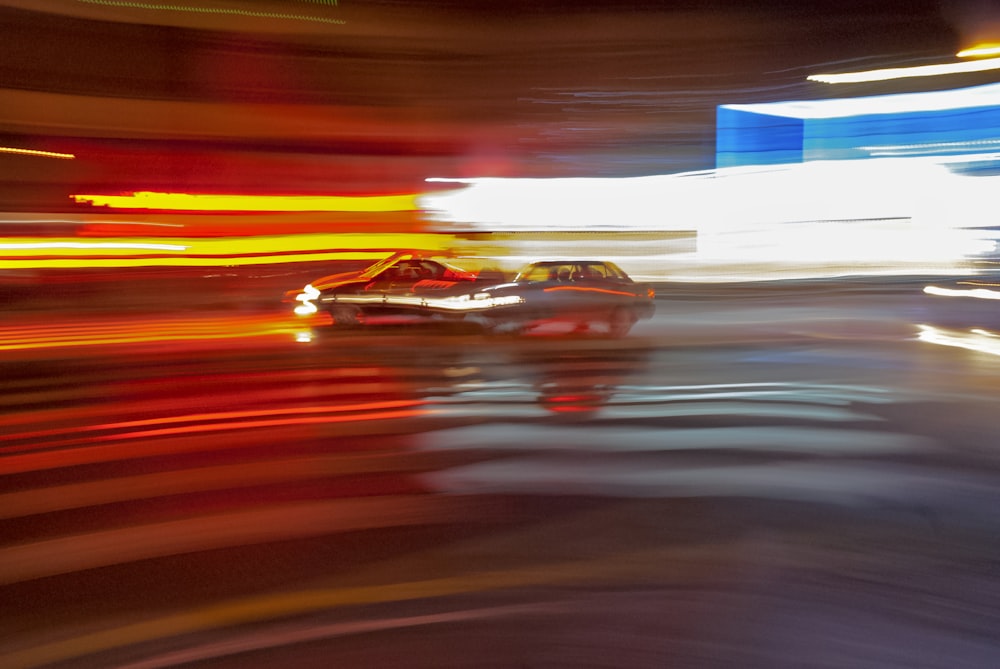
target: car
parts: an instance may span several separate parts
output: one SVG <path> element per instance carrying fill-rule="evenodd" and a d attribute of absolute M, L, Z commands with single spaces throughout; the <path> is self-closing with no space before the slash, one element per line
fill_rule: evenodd
<path fill-rule="evenodd" d="M 355 327 L 377 321 L 381 316 L 404 315 L 455 322 L 469 322 L 489 333 L 520 333 L 547 325 L 567 326 L 575 333 L 590 332 L 594 324 L 612 337 L 625 337 L 638 320 L 653 317 L 655 292 L 652 286 L 634 281 L 614 263 L 600 260 L 548 260 L 529 263 L 509 280 L 499 271 L 469 272 L 444 262 L 409 254 L 397 254 L 360 272 L 333 275 L 309 284 L 294 299 L 300 303 L 295 311 L 303 316 L 325 311 L 337 327 Z"/>
<path fill-rule="evenodd" d="M 388 314 L 395 311 L 403 313 L 420 313 L 402 302 L 397 310 L 393 308 L 394 298 L 409 295 L 424 295 L 452 290 L 458 285 L 470 285 L 478 281 L 494 281 L 504 276 L 496 270 L 474 271 L 457 267 L 451 259 L 414 251 L 398 251 L 360 270 L 337 273 L 314 280 L 301 289 L 285 292 L 285 301 L 297 303 L 295 314 L 308 317 L 321 311 L 328 313 L 336 326 L 356 326 L 361 324 L 364 315 Z"/>

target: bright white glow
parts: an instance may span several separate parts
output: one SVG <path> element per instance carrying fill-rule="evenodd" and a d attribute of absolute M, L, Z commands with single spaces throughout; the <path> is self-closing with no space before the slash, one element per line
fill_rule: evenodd
<path fill-rule="evenodd" d="M 837 161 L 813 161 L 798 164 L 729 168 L 706 172 L 619 179 L 467 179 L 465 188 L 426 197 L 422 204 L 428 217 L 441 231 L 526 232 L 488 241 L 491 250 L 503 244 L 504 260 L 512 270 L 528 258 L 593 256 L 616 262 L 634 278 L 684 280 L 758 280 L 794 276 L 969 271 L 967 258 L 994 251 L 995 193 L 1000 191 L 1000 176 L 964 176 L 949 169 L 943 160 L 924 157 Z M 688 237 L 615 240 L 600 231 L 681 231 Z M 545 238 L 540 231 L 579 233 Z M 474 251 L 476 242 L 470 240 L 465 247 Z"/>
<path fill-rule="evenodd" d="M 921 325 L 918 339 L 925 342 L 940 345 L 962 348 L 991 355 L 1000 356 L 1000 341 L 995 341 L 995 335 L 987 333 L 984 337 L 980 331 L 973 331 L 968 334 L 959 334 L 949 333 L 927 325 Z"/>
<path fill-rule="evenodd" d="M 983 288 L 971 289 L 952 289 L 933 286 L 926 286 L 923 292 L 934 295 L 953 297 L 969 297 L 983 299 L 1000 300 L 1000 292 L 995 291 Z"/>
<path fill-rule="evenodd" d="M 117 242 L 78 242 L 61 241 L 57 242 L 20 242 L 0 243 L 0 250 L 75 249 L 83 249 L 87 250 L 102 249 L 158 250 L 165 251 L 182 251 L 188 249 L 188 246 L 172 244 Z"/>
<path fill-rule="evenodd" d="M 308 316 L 317 313 L 318 309 L 314 303 L 307 301 L 302 301 L 304 302 L 293 309 L 294 313 L 299 316 Z"/>
<path fill-rule="evenodd" d="M 769 103 L 720 105 L 721 108 L 800 119 L 819 119 L 844 117 L 862 114 L 891 114 L 995 106 L 1000 105 L 1000 83 L 941 91 L 818 100 L 790 101 Z"/>
<path fill-rule="evenodd" d="M 430 297 L 410 295 L 396 295 L 375 294 L 371 295 L 342 295 L 323 301 L 340 304 L 370 304 L 417 307 L 454 312 L 463 311 L 467 312 L 484 310 L 499 306 L 508 306 L 523 303 L 525 299 L 521 296 L 503 296 L 489 297 L 489 293 L 482 297 L 478 293 L 471 301 L 468 295 L 441 297 Z"/>
<path fill-rule="evenodd" d="M 1000 58 L 982 60 L 899 68 L 889 68 L 859 72 L 835 74 L 822 74 L 808 75 L 807 80 L 830 84 L 881 81 L 902 78 L 936 76 L 959 73 L 977 72 L 1000 69 Z"/>
<path fill-rule="evenodd" d="M 318 312 L 318 308 L 312 301 L 320 296 L 320 291 L 308 283 L 303 289 L 303 292 L 297 295 L 295 300 L 302 303 L 294 308 L 294 313 L 300 316 L 308 316 Z"/>

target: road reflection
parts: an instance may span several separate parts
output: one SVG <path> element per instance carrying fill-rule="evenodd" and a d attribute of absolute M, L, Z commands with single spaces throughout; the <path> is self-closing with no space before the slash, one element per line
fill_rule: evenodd
<path fill-rule="evenodd" d="M 766 589 L 746 569 L 786 585 L 789 573 L 804 570 L 824 584 L 862 566 L 888 579 L 900 556 L 873 548 L 870 536 L 895 536 L 900 551 L 939 555 L 943 565 L 962 561 L 916 530 L 930 523 L 953 536 L 951 544 L 976 555 L 989 547 L 998 488 L 989 436 L 993 431 L 990 362 L 965 349 L 930 345 L 913 323 L 908 337 L 894 336 L 911 308 L 896 295 L 870 310 L 854 297 L 839 308 L 853 320 L 819 319 L 812 299 L 786 305 L 766 290 L 748 303 L 746 294 L 714 301 L 666 300 L 665 317 L 622 341 L 593 336 L 489 337 L 467 329 L 399 323 L 363 333 L 316 329 L 307 343 L 294 340 L 299 326 L 278 312 L 66 318 L 60 325 L 29 317 L 3 325 L 3 340 L 18 347 L 0 365 L 0 528 L 0 589 L 20 605 L 0 614 L 0 665 L 28 667 L 68 661 L 81 666 L 170 666 L 172 662 L 232 658 L 281 648 L 291 658 L 313 652 L 300 645 L 378 632 L 406 649 L 405 629 L 420 628 L 433 640 L 435 658 L 450 657 L 445 631 L 501 621 L 526 644 L 534 624 L 579 645 L 578 624 L 600 637 L 613 613 L 633 615 L 642 598 L 675 601 L 677 588 L 700 592 L 680 608 L 706 622 L 714 605 L 743 629 Z M 816 608 L 835 592 L 821 588 L 769 609 L 778 620 L 792 607 Z M 636 636 L 637 648 L 679 627 L 667 619 L 653 637 Z M 379 658 L 378 644 L 361 644 L 368 659 Z M 721 605 L 709 582 L 735 598 Z M 946 582 L 930 576 L 927 587 L 946 593 Z M 776 321 L 775 314 L 794 314 L 803 320 Z M 843 557 L 855 549 L 865 565 Z M 860 327 L 876 313 L 879 327 Z"/>

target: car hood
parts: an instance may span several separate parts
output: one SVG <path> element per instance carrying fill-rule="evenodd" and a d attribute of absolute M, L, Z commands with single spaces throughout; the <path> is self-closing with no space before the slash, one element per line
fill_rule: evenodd
<path fill-rule="evenodd" d="M 316 289 L 322 291 L 356 281 L 362 280 L 363 276 L 365 270 L 354 270 L 356 271 L 343 272 L 326 276 L 309 282 Z M 284 301 L 294 301 L 297 296 L 303 292 L 303 287 L 292 290 L 286 291 L 284 295 Z"/>
<path fill-rule="evenodd" d="M 356 271 L 345 272 L 329 275 L 309 282 L 315 288 L 321 291 L 355 281 L 363 279 L 364 270 L 358 270 Z"/>

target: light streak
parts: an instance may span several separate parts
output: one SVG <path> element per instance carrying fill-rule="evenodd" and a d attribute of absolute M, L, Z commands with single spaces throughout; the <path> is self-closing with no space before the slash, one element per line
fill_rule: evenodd
<path fill-rule="evenodd" d="M 616 295 L 622 295 L 632 297 L 637 297 L 634 293 L 623 291 L 618 291 L 609 289 L 575 286 L 557 286 L 553 287 L 544 288 L 544 292 L 561 291 L 571 290 L 569 291 L 591 292 L 604 293 Z"/>
<path fill-rule="evenodd" d="M 721 105 L 721 108 L 806 120 L 840 118 L 858 115 L 883 114 L 899 114 L 994 107 L 1000 105 L 1000 85 L 993 83 L 956 89 L 922 92 L 885 94 L 881 95 L 813 100 L 798 100 L 766 103 L 734 104 Z"/>
<path fill-rule="evenodd" d="M 140 191 L 125 195 L 77 194 L 69 196 L 76 202 L 112 208 L 156 210 L 201 211 L 216 211 L 307 212 L 311 211 L 374 212 L 414 211 L 418 209 L 417 194 L 366 196 L 259 195 L 172 193 L 147 191 Z"/>
<path fill-rule="evenodd" d="M 977 336 L 969 336 L 963 337 L 948 333 L 928 325 L 919 325 L 920 331 L 917 339 L 928 343 L 964 349 L 996 356 L 1000 356 L 1000 342 L 990 341 L 997 335 L 978 330 L 971 330 L 972 334 Z"/>
<path fill-rule="evenodd" d="M 417 400 L 388 400 L 386 401 L 313 407 L 300 407 L 234 411 L 193 414 L 92 425 L 57 428 L 5 435 L 8 440 L 21 439 L 28 439 L 86 432 L 105 431 L 168 425 L 182 423 L 200 423 L 202 424 L 143 431 L 83 438 L 86 440 L 102 440 L 129 438 L 134 435 L 146 436 L 150 434 L 158 435 L 161 430 L 179 430 L 185 432 L 195 432 L 202 428 L 208 431 L 224 429 L 226 425 L 239 430 L 246 422 L 239 419 L 256 418 L 262 419 L 301 414 L 327 414 L 339 412 L 371 411 L 410 408 L 421 406 Z M 25 447 L 2 448 L 3 453 L 24 451 L 35 447 Z M 261 421 L 255 421 L 248 424 L 257 425 Z"/>
<path fill-rule="evenodd" d="M 957 57 L 975 57 L 1000 55 L 1000 45 L 994 44 L 981 44 L 961 51 L 956 54 Z"/>
<path fill-rule="evenodd" d="M 64 153 L 9 147 L 0 147 L 0 153 L 4 153 L 61 159 L 75 159 L 76 155 L 69 153 Z"/>
<path fill-rule="evenodd" d="M 938 76 L 951 74 L 986 71 L 1000 69 L 1000 58 L 972 61 L 966 61 L 957 63 L 929 65 L 900 68 L 889 68 L 858 72 L 834 74 L 823 73 L 808 76 L 806 80 L 829 84 L 870 82 L 913 77 L 919 77 Z"/>
<path fill-rule="evenodd" d="M 0 243 L 0 250 L 39 250 L 44 249 L 48 250 L 71 249 L 76 250 L 109 249 L 158 250 L 165 251 L 184 251 L 190 247 L 184 245 L 153 243 L 109 242 L 84 242 L 60 241 L 58 242 L 8 242 Z"/>
<path fill-rule="evenodd" d="M 857 148 L 870 152 L 874 156 L 890 156 L 927 155 L 933 153 L 955 153 L 960 151 L 964 153 L 970 153 L 974 151 L 993 150 L 1000 146 L 1000 139 L 944 142 L 935 142 L 899 145 L 861 146 Z"/>
<path fill-rule="evenodd" d="M 10 219 L 0 218 L 0 224 L 41 224 L 48 225 L 55 224 L 78 225 L 125 225 L 180 228 L 185 227 L 183 224 L 173 223 L 163 223 L 140 221 L 92 221 L 84 219 L 58 219 L 36 218 L 26 218 Z"/>
<path fill-rule="evenodd" d="M 141 449 L 137 449 L 135 443 L 109 443 L 83 448 L 63 450 L 59 447 L 79 445 L 79 440 L 70 438 L 59 442 L 46 443 L 46 449 L 59 449 L 21 453 L 0 458 L 0 475 L 5 475 L 127 459 L 201 450 L 202 446 L 194 439 L 183 440 L 179 444 L 174 440 L 166 442 L 144 442 Z M 308 416 L 205 425 L 182 426 L 101 436 L 90 440 L 102 442 L 129 441 L 154 437 L 162 437 L 201 432 L 216 432 L 226 430 L 271 428 L 298 425 L 319 425 L 335 423 L 374 421 L 419 417 L 423 410 L 418 404 L 414 407 L 344 415 Z M 235 444 L 216 444 L 213 448 L 239 447 Z"/>
<path fill-rule="evenodd" d="M 499 306 L 509 306 L 519 304 L 525 301 L 524 297 L 515 295 L 490 297 L 488 293 L 480 293 L 473 297 L 468 295 L 452 296 L 438 298 L 425 296 L 380 294 L 374 295 L 336 295 L 330 298 L 321 298 L 321 302 L 328 304 L 358 304 L 404 306 L 418 307 L 456 312 L 484 310 Z"/>
<path fill-rule="evenodd" d="M 177 5 L 155 4 L 135 2 L 124 0 L 76 0 L 83 3 L 116 7 L 160 11 L 187 12 L 210 14 L 244 16 L 258 18 L 307 21 L 321 23 L 343 25 L 347 21 L 332 18 L 304 15 L 246 10 L 215 7 L 196 7 Z"/>
<path fill-rule="evenodd" d="M 83 242 L 70 238 L 26 238 L 0 246 L 0 269 L 56 269 L 167 266 L 190 266 L 217 267 L 331 260 L 380 260 L 400 247 L 439 254 L 452 246 L 454 241 L 451 235 L 415 232 L 411 233 L 360 233 L 265 235 L 242 237 L 180 238 L 173 244 L 162 244 L 158 238 L 143 237 L 120 238 L 112 242 Z"/>
<path fill-rule="evenodd" d="M 130 320 L 118 324 L 87 327 L 53 325 L 45 328 L 19 327 L 0 328 L 0 351 L 5 351 L 68 347 L 136 344 L 169 341 L 193 341 L 231 339 L 250 337 L 286 335 L 300 328 L 272 318 L 255 316 L 241 319 L 223 318 L 208 320 L 174 319 L 161 323 L 152 323 L 137 326 Z"/>
<path fill-rule="evenodd" d="M 1000 292 L 990 290 L 985 288 L 967 289 L 952 289 L 935 286 L 926 286 L 922 292 L 933 295 L 953 297 L 969 297 L 983 299 L 1000 300 Z"/>

